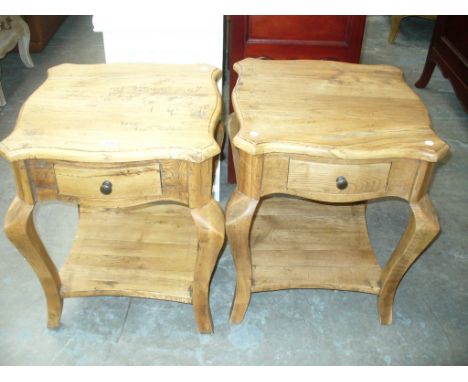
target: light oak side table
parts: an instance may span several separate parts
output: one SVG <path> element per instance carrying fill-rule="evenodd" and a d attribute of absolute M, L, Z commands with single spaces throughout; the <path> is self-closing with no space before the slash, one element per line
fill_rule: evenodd
<path fill-rule="evenodd" d="M 231 322 L 238 323 L 242 321 L 250 301 L 251 293 L 294 288 L 322 288 L 365 292 L 378 295 L 378 308 L 381 324 L 392 323 L 392 307 L 397 287 L 405 272 L 439 232 L 439 222 L 428 195 L 428 190 L 434 166 L 448 151 L 448 147 L 432 130 L 427 110 L 416 94 L 406 85 L 400 69 L 384 65 L 364 65 L 318 61 L 274 61 L 246 59 L 233 65 L 239 77 L 232 96 L 234 111 L 229 123 L 229 132 L 234 149 L 238 184 L 226 208 L 226 229 L 237 272 L 237 284 L 231 312 Z M 375 256 L 368 237 L 365 214 L 367 200 L 396 196 L 409 202 L 411 214 L 408 226 L 396 249 L 382 270 Z"/>
<path fill-rule="evenodd" d="M 219 153 L 223 132 L 220 122 L 221 100 L 216 83 L 222 73 L 217 69 L 207 65 L 112 64 L 106 65 L 80 65 L 64 64 L 49 70 L 47 79 L 24 104 L 14 130 L 0 145 L 0 153 L 11 162 L 16 180 L 17 194 L 8 211 L 5 221 L 5 233 L 34 269 L 42 285 L 47 301 L 49 327 L 59 327 L 64 297 L 112 295 L 154 298 L 193 304 L 196 322 L 200 332 L 209 333 L 213 330 L 208 298 L 210 279 L 224 241 L 224 214 L 212 196 L 213 162 Z M 38 202 L 56 200 L 78 204 L 80 214 L 78 231 L 70 254 L 59 273 L 36 232 L 33 220 L 33 211 Z"/>

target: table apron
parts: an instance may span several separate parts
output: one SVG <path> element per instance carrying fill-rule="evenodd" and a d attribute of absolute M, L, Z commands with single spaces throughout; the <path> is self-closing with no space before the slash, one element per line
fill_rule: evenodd
<path fill-rule="evenodd" d="M 355 202 L 391 196 L 410 200 L 418 173 L 424 170 L 421 161 L 410 159 L 392 159 L 375 161 L 367 160 L 325 160 L 321 158 L 313 158 L 306 156 L 274 153 L 263 155 L 262 168 L 260 192 L 260 196 L 265 196 L 273 194 L 288 194 L 324 202 L 342 203 Z M 340 189 L 337 184 L 339 177 L 346 182 L 344 188 Z M 249 179 L 256 178 L 252 175 Z"/>
<path fill-rule="evenodd" d="M 19 161 L 14 163 L 14 168 L 22 168 L 24 171 L 15 171 L 16 183 L 28 191 L 32 199 L 26 202 L 33 203 L 52 200 L 69 202 L 92 207 L 114 208 L 129 207 L 160 201 L 173 201 L 195 208 L 200 207 L 208 203 L 212 196 L 212 158 L 204 162 L 196 163 L 180 160 L 156 159 L 152 161 L 107 164 L 97 163 L 71 162 L 54 160 L 38 159 Z M 103 194 L 99 188 L 107 176 L 113 183 L 113 191 L 108 195 Z"/>

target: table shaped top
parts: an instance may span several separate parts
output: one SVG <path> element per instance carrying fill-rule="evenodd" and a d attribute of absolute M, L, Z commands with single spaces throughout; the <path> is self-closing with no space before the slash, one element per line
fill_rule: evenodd
<path fill-rule="evenodd" d="M 64 64 L 49 69 L 47 79 L 26 101 L 22 107 L 13 132 L 0 145 L 0 153 L 10 161 L 24 159 L 54 159 L 91 162 L 120 162 L 159 159 L 176 159 L 201 162 L 218 154 L 220 149 L 214 138 L 214 133 L 220 118 L 221 100 L 216 83 L 221 74 L 220 70 L 208 65 L 117 64 L 78 65 Z"/>
<path fill-rule="evenodd" d="M 240 124 L 240 130 L 233 140 L 235 146 L 252 155 L 276 152 L 302 154 L 326 158 L 358 159 L 409 158 L 437 162 L 448 150 L 448 146 L 433 132 L 426 107 L 404 80 L 401 70 L 393 66 L 352 64 L 327 61 L 301 60 L 262 60 L 249 58 L 235 64 L 234 69 L 239 75 L 232 99 L 235 112 Z"/>

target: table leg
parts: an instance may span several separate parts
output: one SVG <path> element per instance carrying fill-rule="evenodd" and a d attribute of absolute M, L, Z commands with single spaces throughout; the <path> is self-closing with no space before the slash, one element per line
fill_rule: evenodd
<path fill-rule="evenodd" d="M 400 16 L 391 16 L 391 27 L 388 38 L 388 42 L 390 43 L 394 43 L 395 40 L 399 30 L 400 24 L 403 18 L 407 17 L 408 16 L 404 16 L 398 15 Z"/>
<path fill-rule="evenodd" d="M 30 36 L 30 32 L 28 24 L 23 20 L 19 17 L 19 21 L 22 27 L 22 32 L 20 37 L 18 41 L 18 50 L 22 61 L 26 67 L 31 68 L 34 66 L 32 59 L 29 52 Z"/>
<path fill-rule="evenodd" d="M 429 53 L 422 73 L 415 85 L 418 88 L 425 88 L 429 82 L 430 80 L 436 65 L 436 63 L 430 58 L 430 54 Z"/>
<path fill-rule="evenodd" d="M 33 213 L 34 205 L 28 204 L 16 196 L 7 213 L 4 224 L 6 234 L 9 239 L 26 259 L 34 270 L 41 283 L 46 298 L 48 310 L 48 327 L 54 328 L 59 326 L 63 303 L 63 300 L 60 294 L 60 279 L 56 268 L 49 256 L 45 248 L 36 231 L 33 220 Z"/>
<path fill-rule="evenodd" d="M 230 321 L 233 323 L 240 323 L 243 319 L 250 301 L 252 278 L 252 271 L 249 236 L 254 214 L 259 201 L 249 197 L 241 192 L 236 190 L 232 195 L 228 203 L 226 211 L 226 230 L 228 237 L 232 255 L 235 263 L 237 276 L 235 296 L 232 304 Z"/>
<path fill-rule="evenodd" d="M 392 312 L 394 299 L 397 288 L 403 276 L 412 264 L 437 235 L 440 229 L 436 213 L 430 200 L 427 194 L 417 202 L 410 202 L 411 214 L 408 226 L 402 238 L 382 272 L 381 281 L 381 288 L 378 300 L 378 306 L 381 324 L 387 325 L 392 323 Z"/>
<path fill-rule="evenodd" d="M 191 213 L 197 229 L 198 241 L 198 253 L 195 267 L 195 271 L 192 292 L 192 300 L 197 324 L 198 328 L 201 333 L 212 333 L 213 329 L 212 318 L 209 303 L 209 287 L 212 274 L 221 250 L 225 237 L 224 215 L 222 210 L 218 203 L 213 199 L 200 208 L 192 208 Z"/>

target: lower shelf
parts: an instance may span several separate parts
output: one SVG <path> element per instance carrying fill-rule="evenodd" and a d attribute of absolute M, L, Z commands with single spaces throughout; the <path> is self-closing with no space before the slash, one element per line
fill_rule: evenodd
<path fill-rule="evenodd" d="M 365 204 L 341 205 L 323 204 L 301 199 L 279 196 L 263 200 L 254 219 L 251 235 L 251 248 L 253 279 L 252 292 L 297 288 L 320 288 L 358 291 L 375 294 L 380 292 L 379 282 L 381 273 L 381 268 L 375 256 L 368 236 L 365 215 Z"/>
<path fill-rule="evenodd" d="M 163 299 L 188 303 L 192 302 L 191 291 L 197 252 L 197 239 L 196 230 L 189 208 L 173 204 L 158 204 L 148 207 L 130 210 L 81 210 L 77 235 L 70 255 L 60 272 L 62 284 L 61 292 L 64 297 L 115 295 L 132 296 Z"/>

